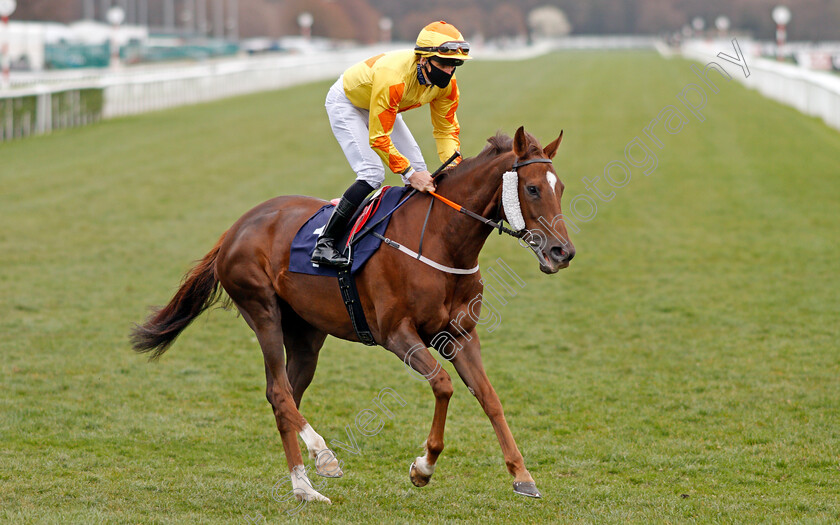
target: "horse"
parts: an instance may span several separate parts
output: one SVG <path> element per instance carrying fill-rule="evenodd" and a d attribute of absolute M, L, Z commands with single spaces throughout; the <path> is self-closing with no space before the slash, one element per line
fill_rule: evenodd
<path fill-rule="evenodd" d="M 267 399 L 273 409 L 297 500 L 331 502 L 312 487 L 305 470 L 298 435 L 302 438 L 320 476 L 341 477 L 341 463 L 299 411 L 302 396 L 313 379 L 320 351 L 328 334 L 349 341 L 359 341 L 334 278 L 289 272 L 290 245 L 298 229 L 326 202 L 312 197 L 280 195 L 249 210 L 224 233 L 212 249 L 186 274 L 180 287 L 167 305 L 151 313 L 143 325 L 135 325 L 130 338 L 136 352 L 151 352 L 151 360 L 159 357 L 197 316 L 220 299 L 222 289 L 256 335 L 264 357 Z M 480 272 L 446 273 L 382 244 L 355 277 L 363 311 L 376 343 L 393 353 L 428 381 L 435 398 L 434 414 L 423 454 L 411 463 L 409 475 L 414 486 L 428 485 L 444 447 L 444 427 L 453 387 L 451 378 L 429 352 L 429 346 L 443 352 L 433 336 L 447 330 L 459 351 L 449 358 L 458 374 L 483 408 L 498 438 L 515 493 L 532 497 L 541 497 L 505 419 L 502 405 L 483 367 L 472 301 L 484 291 Z M 541 271 L 549 275 L 567 267 L 576 253 L 560 210 L 564 186 L 552 164 L 563 134 L 544 148 L 521 126 L 512 138 L 498 132 L 478 155 L 444 171 L 437 181 L 435 196 L 459 204 L 473 214 L 458 214 L 448 206 L 430 207 L 428 193 L 407 200 L 394 214 L 384 234 L 402 245 L 417 246 L 420 226 L 426 218 L 423 252 L 428 259 L 451 268 L 478 268 L 478 256 L 495 223 L 477 219 L 495 217 L 513 224 L 511 214 L 520 215 L 519 242 L 534 251 Z M 504 180 L 514 170 L 512 193 L 519 199 L 519 207 L 502 204 Z"/>

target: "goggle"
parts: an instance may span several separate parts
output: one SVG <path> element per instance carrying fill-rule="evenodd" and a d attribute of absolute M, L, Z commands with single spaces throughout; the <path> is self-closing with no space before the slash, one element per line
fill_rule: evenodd
<path fill-rule="evenodd" d="M 437 53 L 443 55 L 449 55 L 460 54 L 469 55 L 470 46 L 469 43 L 462 41 L 448 41 L 436 47 L 415 47 L 415 50 L 419 51 Z"/>
<path fill-rule="evenodd" d="M 448 66 L 457 67 L 463 65 L 464 61 L 465 60 L 453 58 L 443 58 L 438 56 L 434 56 L 429 59 L 438 63 L 443 66 Z"/>

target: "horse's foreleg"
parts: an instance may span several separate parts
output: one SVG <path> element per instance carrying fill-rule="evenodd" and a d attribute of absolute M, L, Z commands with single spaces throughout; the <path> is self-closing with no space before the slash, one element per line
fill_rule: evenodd
<path fill-rule="evenodd" d="M 501 446 L 507 468 L 510 473 L 514 478 L 514 491 L 518 494 L 533 497 L 541 497 L 533 479 L 525 466 L 523 458 L 518 448 L 505 418 L 503 408 L 497 395 L 485 372 L 481 358 L 478 335 L 474 329 L 470 334 L 471 339 L 463 338 L 458 340 L 463 346 L 451 360 L 461 378 L 475 396 L 490 420 Z"/>
<path fill-rule="evenodd" d="M 425 454 L 415 459 L 410 468 L 410 479 L 415 486 L 421 487 L 428 484 L 435 469 L 437 460 L 444 448 L 443 440 L 448 404 L 453 392 L 452 382 L 449 375 L 432 356 L 415 331 L 406 327 L 399 336 L 392 338 L 385 346 L 402 359 L 405 364 L 414 370 L 418 380 L 428 381 L 435 396 L 435 409 L 431 429 L 424 446 Z"/>
<path fill-rule="evenodd" d="M 292 395 L 294 401 L 299 410 L 303 394 L 313 380 L 318 359 L 318 353 L 307 353 L 292 351 L 289 345 L 287 345 L 287 361 L 286 370 L 292 389 Z"/>
<path fill-rule="evenodd" d="M 429 482 L 434 470 L 439 456 L 444 448 L 444 432 L 449 400 L 453 393 L 453 388 L 449 374 L 437 364 L 425 347 L 424 350 L 435 364 L 430 371 L 434 375 L 428 379 L 436 399 L 432 425 L 424 447 L 425 455 L 416 458 L 410 469 L 410 477 L 413 484 L 419 487 L 425 486 Z M 414 369 L 419 373 L 424 374 L 420 370 Z"/>

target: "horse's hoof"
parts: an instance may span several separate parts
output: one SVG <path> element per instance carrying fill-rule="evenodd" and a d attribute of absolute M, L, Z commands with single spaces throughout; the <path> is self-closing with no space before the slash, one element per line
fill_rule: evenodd
<path fill-rule="evenodd" d="M 298 501 L 317 501 L 324 502 L 331 505 L 331 500 L 313 489 L 310 488 L 309 490 L 299 489 L 294 489 L 294 495 Z"/>
<path fill-rule="evenodd" d="M 419 487 L 423 487 L 427 485 L 431 479 L 431 475 L 426 475 L 420 472 L 416 466 L 415 461 L 411 463 L 409 475 L 412 482 L 415 486 Z"/>
<path fill-rule="evenodd" d="M 315 458 L 316 474 L 328 478 L 339 478 L 343 476 L 343 472 L 341 469 L 341 464 L 335 456 L 333 452 L 329 450 L 324 450 Z"/>
<path fill-rule="evenodd" d="M 513 487 L 515 494 L 535 498 L 541 498 L 541 494 L 536 487 L 535 482 L 519 482 L 513 481 Z"/>
<path fill-rule="evenodd" d="M 290 474 L 294 495 L 298 501 L 320 501 L 331 504 L 330 500 L 315 490 L 307 476 L 303 465 L 296 465 Z"/>
<path fill-rule="evenodd" d="M 328 478 L 340 478 L 343 476 L 343 472 L 337 464 L 333 467 L 328 466 L 323 469 L 324 470 L 316 468 L 316 474 L 323 477 Z"/>

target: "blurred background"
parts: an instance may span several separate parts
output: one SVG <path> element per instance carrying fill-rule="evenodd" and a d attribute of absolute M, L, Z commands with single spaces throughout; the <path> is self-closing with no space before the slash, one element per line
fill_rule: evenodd
<path fill-rule="evenodd" d="M 370 0 L 60 0 L 0 0 L 3 69 L 0 96 L 0 139 L 5 140 L 117 116 L 214 99 L 331 77 L 374 51 L 412 41 L 420 29 L 431 20 L 444 19 L 456 25 L 473 44 L 475 55 L 485 58 L 509 58 L 539 54 L 555 48 L 656 48 L 662 53 L 678 51 L 684 42 L 738 36 L 751 56 L 764 56 L 805 68 L 834 72 L 840 71 L 840 2 L 828 0 L 793 0 L 781 5 L 765 0 L 706 1 L 604 0 L 586 2 L 531 0 L 508 2 L 497 0 L 469 0 L 425 2 Z M 214 78 L 213 86 L 198 86 L 205 78 Z"/>
<path fill-rule="evenodd" d="M 372 44 L 380 38 L 378 27 L 381 19 L 388 16 L 393 22 L 392 37 L 402 40 L 412 40 L 420 28 L 433 18 L 444 18 L 459 27 L 466 36 L 474 39 L 480 35 L 488 39 L 526 37 L 537 28 L 531 17 L 535 9 L 562 10 L 573 34 L 658 34 L 674 32 L 698 16 L 710 22 L 720 15 L 728 16 L 733 26 L 760 39 L 773 39 L 776 26 L 768 13 L 777 3 L 771 0 L 596 0 L 585 2 L 566 0 L 458 0 L 421 2 L 393 0 L 27 0 L 21 1 L 15 16 L 18 20 L 52 22 L 70 24 L 82 20 L 107 22 L 106 11 L 112 5 L 120 5 L 125 11 L 125 24 L 148 28 L 150 34 L 164 34 L 194 37 L 232 38 L 277 37 L 298 33 L 297 17 L 302 11 L 313 14 L 312 36 Z M 830 0 L 791 0 L 784 3 L 796 14 L 789 29 L 790 38 L 794 40 L 820 40 L 840 38 L 840 3 Z"/>
<path fill-rule="evenodd" d="M 829 0 L 790 0 L 779 6 L 775 0 L 739 0 L 729 1 L 599 0 L 588 2 L 529 0 L 510 2 L 499 0 L 469 0 L 422 2 L 371 0 L 0 0 L 3 74 L 0 86 L 0 141 L 81 125 L 105 118 L 199 102 L 334 77 L 350 64 L 386 49 L 409 45 L 423 25 L 440 18 L 455 24 L 472 44 L 475 56 L 488 59 L 512 59 L 539 55 L 555 49 L 656 49 L 662 54 L 680 53 L 682 45 L 738 37 L 748 56 L 761 56 L 809 70 L 823 70 L 835 77 L 840 69 L 840 2 Z"/>

